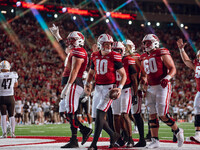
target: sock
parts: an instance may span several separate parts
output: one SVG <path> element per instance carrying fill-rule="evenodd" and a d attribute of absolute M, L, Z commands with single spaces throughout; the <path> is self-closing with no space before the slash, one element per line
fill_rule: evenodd
<path fill-rule="evenodd" d="M 98 109 L 96 110 L 97 112 L 95 122 L 95 128 L 93 140 L 91 144 L 91 146 L 97 147 L 96 146 L 97 142 L 103 128 L 105 122 L 104 117 L 106 113 Z"/>
<path fill-rule="evenodd" d="M 179 128 L 176 129 L 178 130 L 174 130 L 174 132 L 176 135 L 179 131 Z"/>
<path fill-rule="evenodd" d="M 77 130 L 76 125 L 74 121 L 75 121 L 74 116 L 71 112 L 69 115 L 68 113 L 68 115 L 70 122 L 70 127 L 72 135 L 72 139 L 76 139 L 77 137 Z"/>
<path fill-rule="evenodd" d="M 157 137 L 151 137 L 158 140 L 160 139 Z"/>
<path fill-rule="evenodd" d="M 144 140 L 144 123 L 142 118 L 140 114 L 134 114 L 134 116 L 137 126 L 139 133 L 140 140 Z"/>
<path fill-rule="evenodd" d="M 1 122 L 2 130 L 3 134 L 6 133 L 7 126 L 6 123 L 6 115 L 2 115 L 1 118 Z"/>
<path fill-rule="evenodd" d="M 9 118 L 9 119 L 11 127 L 11 133 L 15 133 L 15 120 L 14 116 L 10 117 Z"/>

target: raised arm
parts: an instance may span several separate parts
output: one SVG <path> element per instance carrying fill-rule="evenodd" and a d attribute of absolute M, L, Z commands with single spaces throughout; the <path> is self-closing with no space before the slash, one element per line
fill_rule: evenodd
<path fill-rule="evenodd" d="M 192 62 L 192 60 L 190 60 L 190 59 L 186 53 L 184 49 L 184 48 L 186 44 L 185 42 L 184 44 L 182 39 L 179 39 L 177 42 L 177 44 L 179 48 L 181 56 L 181 57 L 186 66 L 194 70 L 195 70 L 195 66 Z"/>

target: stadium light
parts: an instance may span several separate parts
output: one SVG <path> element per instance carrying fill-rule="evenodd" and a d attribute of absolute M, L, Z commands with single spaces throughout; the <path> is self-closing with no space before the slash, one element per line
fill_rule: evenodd
<path fill-rule="evenodd" d="M 76 20 L 76 16 L 73 16 L 73 20 Z"/>
<path fill-rule="evenodd" d="M 128 24 L 131 25 L 132 23 L 131 19 L 130 21 L 129 19 Z"/>
<path fill-rule="evenodd" d="M 157 22 L 156 25 L 157 27 L 160 26 L 160 22 Z"/>
<path fill-rule="evenodd" d="M 150 26 L 151 24 L 151 22 L 147 22 L 147 25 Z"/>
<path fill-rule="evenodd" d="M 67 8 L 65 7 L 64 8 L 63 6 L 62 11 L 64 14 L 67 10 Z"/>
<path fill-rule="evenodd" d="M 183 29 L 184 25 L 185 24 L 180 24 L 180 28 L 181 26 Z"/>
<path fill-rule="evenodd" d="M 6 14 L 8 12 L 6 10 L 2 10 L 1 12 L 2 14 Z"/>
<path fill-rule="evenodd" d="M 54 14 L 54 18 L 58 18 L 58 14 Z"/>
<path fill-rule="evenodd" d="M 11 9 L 11 13 L 14 13 L 14 9 Z"/>
<path fill-rule="evenodd" d="M 94 18 L 92 17 L 90 17 L 90 21 L 93 22 L 94 20 Z"/>
<path fill-rule="evenodd" d="M 109 23 L 109 19 L 106 19 L 106 23 Z"/>
<path fill-rule="evenodd" d="M 106 16 L 108 17 L 112 14 L 110 12 L 106 12 Z"/>
<path fill-rule="evenodd" d="M 17 7 L 20 7 L 21 6 L 21 2 L 19 1 L 17 1 L 16 4 Z"/>

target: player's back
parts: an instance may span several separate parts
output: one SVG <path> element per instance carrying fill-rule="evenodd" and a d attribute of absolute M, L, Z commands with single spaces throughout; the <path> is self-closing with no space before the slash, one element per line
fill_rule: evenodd
<path fill-rule="evenodd" d="M 16 81 L 17 83 L 18 74 L 15 72 L 1 72 L 0 75 L 0 96 L 10 96 L 14 95 L 14 85 Z"/>

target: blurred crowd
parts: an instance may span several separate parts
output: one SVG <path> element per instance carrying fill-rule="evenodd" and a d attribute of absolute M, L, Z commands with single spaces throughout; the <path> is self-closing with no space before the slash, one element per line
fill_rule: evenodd
<path fill-rule="evenodd" d="M 37 21 L 29 15 L 28 15 L 11 22 L 10 26 L 16 35 L 11 32 L 6 32 L 1 26 L 0 31 L 0 56 L 1 60 L 5 59 L 9 61 L 12 67 L 11 70 L 16 71 L 19 75 L 19 86 L 15 91 L 16 108 L 20 104 L 21 110 L 19 111 L 25 120 L 25 115 L 28 111 L 28 117 L 29 123 L 36 123 L 53 122 L 57 123 L 62 121 L 57 113 L 60 94 L 62 89 L 61 84 L 61 78 L 64 68 L 64 64 L 55 49 Z M 185 39 L 180 29 L 174 28 L 155 28 L 155 34 L 159 37 L 163 47 L 169 48 L 177 69 L 177 74 L 172 80 L 173 89 L 171 99 L 171 107 L 170 111 L 177 120 L 188 121 L 192 121 L 193 107 L 194 98 L 196 93 L 196 85 L 194 77 L 194 72 L 187 68 L 182 61 L 175 41 L 179 38 Z M 128 25 L 122 25 L 120 28 L 125 37 L 133 41 L 140 54 L 142 54 L 141 43 L 143 37 L 151 31 L 148 27 L 135 27 Z M 96 43 L 96 38 L 102 33 L 107 33 L 113 36 L 113 34 L 106 24 L 98 24 L 90 28 L 94 36 L 90 36 L 89 32 L 84 32 L 86 43 L 85 49 L 86 49 L 90 55 L 92 51 L 92 45 Z M 62 37 L 66 37 L 71 31 L 78 30 L 78 28 L 73 21 L 63 19 L 52 22 L 46 22 L 49 27 L 54 23 L 58 26 Z M 196 48 L 200 49 L 200 31 L 189 29 L 188 33 Z M 190 58 L 194 59 L 196 55 L 191 46 L 188 44 L 185 49 Z M 146 118 L 145 105 L 142 106 L 144 116 Z M 17 40 L 12 40 L 11 36 L 15 36 Z M 27 109 L 23 108 L 26 104 L 30 107 Z M 45 120 L 45 114 L 48 109 L 48 115 Z M 31 118 L 33 115 L 35 119 Z"/>

